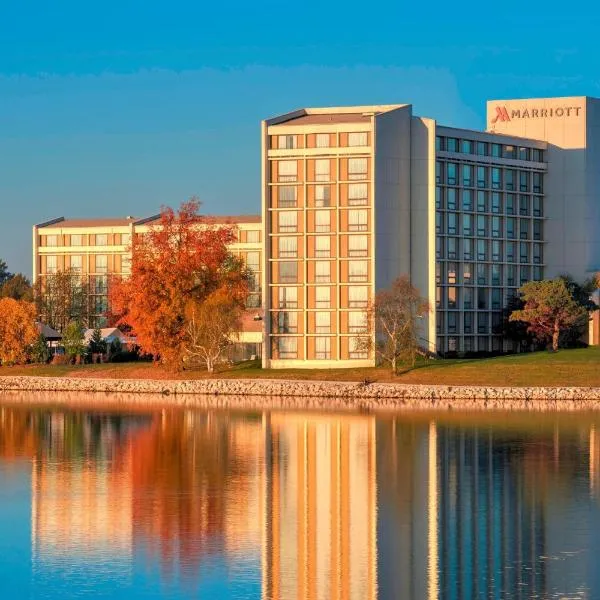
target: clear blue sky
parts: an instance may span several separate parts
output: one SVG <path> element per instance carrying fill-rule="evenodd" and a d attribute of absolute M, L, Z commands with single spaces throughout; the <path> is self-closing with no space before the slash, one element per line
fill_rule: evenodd
<path fill-rule="evenodd" d="M 209 213 L 259 212 L 259 123 L 262 118 L 306 105 L 411 102 L 418 114 L 433 117 L 448 125 L 483 128 L 486 98 L 570 95 L 600 96 L 600 50 L 597 43 L 600 9 L 593 0 L 531 2 L 419 1 L 341 2 L 337 0 L 293 2 L 201 2 L 195 1 L 147 2 L 126 0 L 91 3 L 72 0 L 3 2 L 0 6 L 0 252 L 12 271 L 31 272 L 31 224 L 58 216 L 148 215 L 164 204 L 176 205 L 194 194 L 200 197 Z"/>

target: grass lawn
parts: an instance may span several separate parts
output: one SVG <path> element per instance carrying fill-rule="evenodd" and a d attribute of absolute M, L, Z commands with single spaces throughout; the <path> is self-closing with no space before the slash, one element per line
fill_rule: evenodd
<path fill-rule="evenodd" d="M 484 359 L 420 360 L 414 369 L 394 377 L 384 368 L 333 369 L 323 370 L 306 369 L 262 370 L 258 362 L 243 363 L 219 372 L 212 376 L 216 378 L 257 378 L 359 381 L 366 380 L 384 382 L 456 385 L 525 386 L 600 386 L 600 347 L 592 347 L 584 349 L 562 350 L 555 354 L 541 352 Z M 0 367 L 0 376 L 14 376 L 19 375 L 42 376 L 119 378 L 162 379 L 196 379 L 210 377 L 205 371 L 188 371 L 181 373 L 170 372 L 161 367 L 146 363 L 125 363 L 120 364 L 85 365 L 81 366 L 45 366 L 33 365 L 22 367 Z"/>

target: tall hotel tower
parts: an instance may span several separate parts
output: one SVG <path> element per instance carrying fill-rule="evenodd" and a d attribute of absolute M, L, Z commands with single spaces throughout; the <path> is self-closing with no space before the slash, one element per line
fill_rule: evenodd
<path fill-rule="evenodd" d="M 307 108 L 269 119 L 262 124 L 262 149 L 265 337 L 263 364 L 268 367 L 340 367 L 374 365 L 374 358 L 359 340 L 367 334 L 366 309 L 378 290 L 385 288 L 398 276 L 405 273 L 431 305 L 430 315 L 420 323 L 421 346 L 443 355 L 511 351 L 512 342 L 501 337 L 502 310 L 524 282 L 568 273 L 580 281 L 600 268 L 600 244 L 593 233 L 600 227 L 600 169 L 600 126 L 600 101 L 583 97 L 488 102 L 488 133 L 442 126 L 432 119 L 414 116 L 411 105 Z"/>

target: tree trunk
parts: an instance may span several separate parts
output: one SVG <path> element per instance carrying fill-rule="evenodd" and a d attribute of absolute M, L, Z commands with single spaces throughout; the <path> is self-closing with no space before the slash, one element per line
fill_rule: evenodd
<path fill-rule="evenodd" d="M 210 359 L 207 359 L 207 370 L 209 373 L 213 373 L 214 369 L 214 365 L 212 359 L 208 358 Z"/>
<path fill-rule="evenodd" d="M 397 370 L 397 366 L 396 363 L 397 359 L 395 355 L 392 359 L 391 363 L 392 369 L 392 374 L 395 375 L 396 375 Z"/>
<path fill-rule="evenodd" d="M 554 327 L 552 337 L 552 349 L 554 352 L 558 351 L 559 345 L 559 336 L 560 332 L 558 320 L 555 320 L 554 325 Z"/>

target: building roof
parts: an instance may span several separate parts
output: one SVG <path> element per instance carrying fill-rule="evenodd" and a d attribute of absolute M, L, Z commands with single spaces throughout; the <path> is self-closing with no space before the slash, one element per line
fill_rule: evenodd
<path fill-rule="evenodd" d="M 330 114 L 308 114 L 290 119 L 285 123 L 299 125 L 325 124 L 347 123 L 364 122 L 369 123 L 371 120 L 371 114 L 355 113 L 332 113 Z"/>
<path fill-rule="evenodd" d="M 203 215 L 203 218 L 210 222 L 218 224 L 251 223 L 261 223 L 262 219 L 260 215 Z"/>
<path fill-rule="evenodd" d="M 50 341 L 63 339 L 60 333 L 46 324 L 40 322 L 36 322 L 36 327 L 39 333 L 44 335 L 45 339 Z"/>

